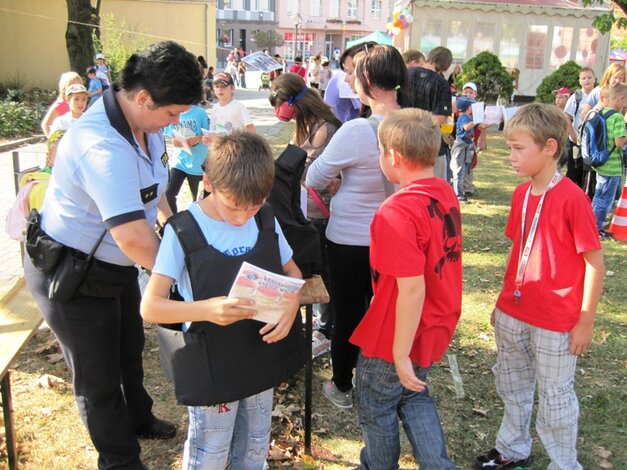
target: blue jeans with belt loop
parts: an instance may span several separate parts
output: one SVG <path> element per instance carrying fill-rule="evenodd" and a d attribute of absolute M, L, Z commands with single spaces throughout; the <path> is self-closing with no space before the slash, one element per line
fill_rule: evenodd
<path fill-rule="evenodd" d="M 356 392 L 358 416 L 365 444 L 360 456 L 360 470 L 395 470 L 399 468 L 400 442 L 398 419 L 400 418 L 416 459 L 421 470 L 453 470 L 457 468 L 447 455 L 445 439 L 436 407 L 426 388 L 419 393 L 408 390 L 401 384 L 393 364 L 378 358 L 369 358 L 360 354 L 357 365 L 356 378 Z M 425 382 L 430 368 L 421 368 L 414 365 L 416 376 Z"/>

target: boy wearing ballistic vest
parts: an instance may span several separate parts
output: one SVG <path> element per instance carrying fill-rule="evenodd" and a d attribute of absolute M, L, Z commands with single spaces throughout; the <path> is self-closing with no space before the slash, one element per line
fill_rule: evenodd
<path fill-rule="evenodd" d="M 255 313 L 253 301 L 226 297 L 241 265 L 245 261 L 270 271 L 298 278 L 302 276 L 292 257 L 292 252 L 266 200 L 273 186 L 274 162 L 270 148 L 263 138 L 250 133 L 236 132 L 216 137 L 204 169 L 203 183 L 210 195 L 168 220 L 155 265 L 140 309 L 145 320 L 165 324 L 186 339 L 180 349 L 164 360 L 172 366 L 170 370 L 179 402 L 189 405 L 189 426 L 182 468 L 229 469 L 262 470 L 268 452 L 271 424 L 273 387 L 293 375 L 304 363 L 305 354 L 299 309 L 299 299 L 295 296 L 276 325 L 250 321 Z M 176 285 L 185 302 L 168 300 L 172 283 Z M 203 346 L 193 351 L 195 341 Z"/>
<path fill-rule="evenodd" d="M 529 430 L 537 382 L 539 398 L 536 429 L 551 461 L 550 469 L 581 470 L 576 451 L 579 410 L 574 381 L 577 358 L 591 347 L 595 314 L 602 288 L 604 262 L 594 217 L 587 197 L 570 179 L 562 177 L 557 168 L 557 162 L 566 144 L 568 123 L 562 111 L 552 104 L 530 104 L 522 108 L 505 126 L 504 133 L 510 152 L 509 159 L 516 174 L 531 179 L 518 186 L 514 192 L 505 233 L 512 243 L 502 289 L 491 317 L 495 332 L 497 348 L 497 362 L 493 369 L 497 391 L 504 404 L 504 415 L 496 440 L 496 447 L 475 459 L 475 469 L 504 469 L 527 468 L 531 461 L 532 439 Z"/>

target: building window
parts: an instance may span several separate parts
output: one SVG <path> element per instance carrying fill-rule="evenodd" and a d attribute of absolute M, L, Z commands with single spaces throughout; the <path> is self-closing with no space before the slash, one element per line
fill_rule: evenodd
<path fill-rule="evenodd" d="M 465 20 L 452 20 L 450 23 L 450 31 L 447 38 L 447 42 L 446 46 L 451 50 L 454 59 L 458 61 L 462 61 L 466 60 L 467 47 L 468 43 L 469 23 Z"/>
<path fill-rule="evenodd" d="M 382 1 L 380 0 L 371 0 L 371 17 L 374 19 L 381 19 L 381 15 Z"/>
<path fill-rule="evenodd" d="M 494 40 L 495 36 L 495 25 L 490 23 L 483 23 L 479 22 L 475 24 L 475 32 L 472 44 L 472 57 L 484 51 L 492 52 L 494 50 L 495 42 Z"/>
<path fill-rule="evenodd" d="M 262 11 L 270 11 L 270 9 L 269 0 L 257 0 L 257 10 Z"/>
<path fill-rule="evenodd" d="M 422 33 L 420 41 L 420 51 L 427 55 L 430 50 L 436 47 L 441 45 L 442 29 L 442 25 L 441 21 L 433 20 L 429 20 L 425 19 L 423 22 L 423 26 Z"/>
<path fill-rule="evenodd" d="M 339 0 L 330 0 L 329 3 L 329 17 L 332 18 L 339 18 L 340 16 L 340 9 Z"/>
<path fill-rule="evenodd" d="M 288 15 L 294 15 L 298 13 L 299 13 L 299 0 L 288 0 L 287 9 L 288 7 Z"/>
<path fill-rule="evenodd" d="M 525 55 L 525 68 L 529 69 L 540 70 L 544 69 L 544 58 L 547 35 L 548 30 L 548 26 L 544 25 L 530 25 L 527 32 Z"/>
<path fill-rule="evenodd" d="M 310 0 L 310 16 L 317 16 L 315 17 L 321 16 L 321 0 Z"/>
<path fill-rule="evenodd" d="M 217 41 L 219 45 L 224 47 L 228 47 L 233 45 L 233 29 L 217 29 Z"/>
<path fill-rule="evenodd" d="M 499 57 L 504 67 L 511 69 L 519 67 L 521 44 L 521 37 L 525 34 L 521 25 L 505 24 L 501 24 L 501 36 L 499 48 Z"/>
<path fill-rule="evenodd" d="M 357 18 L 358 0 L 348 0 L 347 5 L 347 17 L 351 19 L 353 19 Z"/>
<path fill-rule="evenodd" d="M 235 10 L 243 10 L 244 8 L 244 0 L 224 0 L 224 9 Z"/>
<path fill-rule="evenodd" d="M 592 28 L 588 28 L 579 30 L 579 39 L 577 48 L 576 61 L 579 65 L 591 67 L 595 65 L 598 42 L 598 32 Z"/>
<path fill-rule="evenodd" d="M 554 71 L 570 59 L 573 36 L 573 27 L 566 27 L 554 26 L 550 63 L 551 67 Z"/>

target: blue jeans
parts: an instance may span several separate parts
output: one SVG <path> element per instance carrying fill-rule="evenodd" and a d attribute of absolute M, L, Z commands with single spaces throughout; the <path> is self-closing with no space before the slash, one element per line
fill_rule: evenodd
<path fill-rule="evenodd" d="M 357 365 L 356 376 L 356 392 L 358 416 L 365 443 L 360 456 L 360 470 L 378 470 L 399 469 L 398 461 L 400 456 L 400 442 L 398 421 L 399 417 L 421 470 L 452 470 L 457 468 L 447 455 L 445 439 L 435 404 L 430 396 L 427 388 L 422 392 L 418 393 L 408 390 L 401 385 L 393 364 L 377 358 L 367 358 L 360 353 Z M 426 381 L 429 368 L 414 367 L 415 375 L 421 380 Z"/>
<path fill-rule="evenodd" d="M 224 470 L 228 464 L 230 470 L 262 470 L 265 464 L 269 446 L 273 395 L 273 388 L 247 398 L 237 401 L 209 407 L 189 407 L 189 423 L 187 439 L 185 443 L 182 469 L 191 470 Z"/>
<path fill-rule="evenodd" d="M 597 223 L 597 228 L 600 232 L 602 229 L 603 223 L 607 214 L 611 209 L 616 193 L 617 189 L 620 184 L 621 176 L 605 176 L 597 173 L 596 178 L 596 184 L 594 196 L 592 203 L 592 207 Z"/>

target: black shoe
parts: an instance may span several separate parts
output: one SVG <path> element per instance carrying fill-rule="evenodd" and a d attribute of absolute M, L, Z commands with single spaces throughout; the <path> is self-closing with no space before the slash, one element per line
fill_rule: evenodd
<path fill-rule="evenodd" d="M 136 431 L 137 437 L 144 439 L 169 439 L 175 436 L 176 432 L 176 426 L 172 423 L 165 421 L 153 416 L 148 422 Z"/>
<path fill-rule="evenodd" d="M 475 469 L 482 469 L 499 470 L 503 469 L 520 470 L 528 469 L 531 462 L 531 455 L 525 459 L 519 460 L 505 459 L 496 449 L 492 449 L 485 454 L 476 457 L 475 462 Z"/>
<path fill-rule="evenodd" d="M 613 235 L 612 233 L 605 230 L 601 230 L 599 233 L 599 237 L 601 241 L 611 240 L 613 239 Z"/>

